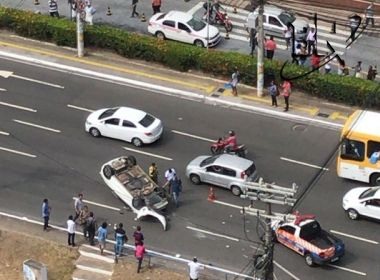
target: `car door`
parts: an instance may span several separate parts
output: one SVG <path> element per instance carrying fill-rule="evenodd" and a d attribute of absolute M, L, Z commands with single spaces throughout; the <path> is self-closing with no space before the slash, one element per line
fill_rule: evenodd
<path fill-rule="evenodd" d="M 191 29 L 186 25 L 184 23 L 178 22 L 178 35 L 180 39 L 179 40 L 183 42 L 192 44 L 194 39 L 191 32 Z"/>
<path fill-rule="evenodd" d="M 138 134 L 138 129 L 136 125 L 132 122 L 127 120 L 122 120 L 121 127 L 120 136 L 123 138 L 119 138 L 125 141 L 131 142 L 132 138 L 135 137 L 141 138 Z"/>
<path fill-rule="evenodd" d="M 219 181 L 220 183 L 220 176 L 222 176 L 222 167 L 217 165 L 211 165 L 207 167 L 206 167 L 204 176 L 203 181 L 209 183 L 219 186 L 220 186 Z"/>
<path fill-rule="evenodd" d="M 269 14 L 268 19 L 268 27 L 270 30 L 271 35 L 282 38 L 284 37 L 284 32 L 285 28 L 286 28 L 278 18 L 274 16 L 270 16 Z"/>
<path fill-rule="evenodd" d="M 164 20 L 162 24 L 162 28 L 165 35 L 168 39 L 178 40 L 178 33 L 176 28 L 176 24 L 175 21 L 171 20 Z"/>
<path fill-rule="evenodd" d="M 285 226 L 281 226 L 277 229 L 276 234 L 278 242 L 279 242 L 288 247 L 299 252 L 296 247 L 294 235 L 296 230 L 296 228 L 291 225 L 283 225 Z"/>
<path fill-rule="evenodd" d="M 366 201 L 365 200 L 363 207 L 362 206 L 362 211 L 360 214 L 371 218 L 380 219 L 380 199 L 371 199 Z"/>
<path fill-rule="evenodd" d="M 119 123 L 120 125 L 120 119 L 118 118 L 108 118 L 110 119 L 106 119 L 103 123 L 102 121 L 102 126 L 100 130 L 101 134 L 104 136 L 113 138 L 117 138 L 118 132 L 120 128 Z"/>

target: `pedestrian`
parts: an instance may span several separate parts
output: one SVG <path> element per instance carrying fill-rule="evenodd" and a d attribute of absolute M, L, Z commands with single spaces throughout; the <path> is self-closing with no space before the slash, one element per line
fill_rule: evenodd
<path fill-rule="evenodd" d="M 160 11 L 161 5 L 161 0 L 152 0 L 152 3 L 153 15 L 157 13 L 158 13 L 162 12 Z"/>
<path fill-rule="evenodd" d="M 136 246 L 143 243 L 144 239 L 144 238 L 143 234 L 141 230 L 141 226 L 138 225 L 136 228 L 136 230 L 133 234 L 133 235 L 135 242 L 135 246 Z"/>
<path fill-rule="evenodd" d="M 83 208 L 80 213 L 79 218 L 79 222 L 82 228 L 84 237 L 86 239 L 88 238 L 87 221 L 88 218 L 90 213 L 87 205 L 84 205 Z"/>
<path fill-rule="evenodd" d="M 308 54 L 314 53 L 313 52 L 315 48 L 316 34 L 315 28 L 311 27 L 308 33 L 306 38 L 307 46 L 307 50 Z"/>
<path fill-rule="evenodd" d="M 132 0 L 132 14 L 131 16 L 132 18 L 136 16 L 135 15 L 138 17 L 139 17 L 139 13 L 137 12 L 137 8 L 138 0 Z"/>
<path fill-rule="evenodd" d="M 325 64 L 324 65 L 325 74 L 329 74 L 331 71 L 330 57 L 328 52 L 326 52 L 326 56 L 325 56 L 324 60 L 326 60 Z"/>
<path fill-rule="evenodd" d="M 265 45 L 266 55 L 268 59 L 272 60 L 274 55 L 274 53 L 277 47 L 276 43 L 273 36 L 270 36 L 270 39 L 265 41 Z"/>
<path fill-rule="evenodd" d="M 285 80 L 282 84 L 281 86 L 282 90 L 282 96 L 284 97 L 285 105 L 284 112 L 285 110 L 285 112 L 289 110 L 289 99 L 291 92 L 291 82 L 287 80 Z"/>
<path fill-rule="evenodd" d="M 122 252 L 123 246 L 128 240 L 128 238 L 124 229 L 123 228 L 123 224 L 121 223 L 119 223 L 118 227 L 115 231 L 115 258 L 120 257 Z"/>
<path fill-rule="evenodd" d="M 96 230 L 96 221 L 94 217 L 94 213 L 92 212 L 90 212 L 86 222 L 86 230 L 88 234 L 88 237 L 90 245 L 93 246 L 95 245 L 94 239 Z"/>
<path fill-rule="evenodd" d="M 153 162 L 149 167 L 148 172 L 148 174 L 150 178 L 153 182 L 157 184 L 158 182 L 158 168 L 156 164 L 156 163 Z"/>
<path fill-rule="evenodd" d="M 374 67 L 371 65 L 370 64 L 367 75 L 367 80 L 369 80 L 374 81 L 376 77 L 377 73 L 377 66 L 374 66 Z"/>
<path fill-rule="evenodd" d="M 192 262 L 190 262 L 188 263 L 189 269 L 189 276 L 190 280 L 198 280 L 199 278 L 199 274 L 201 269 L 204 269 L 204 266 L 198 263 L 197 257 L 194 257 Z"/>
<path fill-rule="evenodd" d="M 59 19 L 58 6 L 58 5 L 56 0 L 49 0 L 48 2 L 49 8 L 49 12 L 51 17 L 58 17 Z"/>
<path fill-rule="evenodd" d="M 172 194 L 173 201 L 176 207 L 177 209 L 179 205 L 179 196 L 182 191 L 182 184 L 181 179 L 179 179 L 177 175 L 173 178 L 171 186 Z"/>
<path fill-rule="evenodd" d="M 68 245 L 74 247 L 75 245 L 75 232 L 76 228 L 74 220 L 72 215 L 71 214 L 68 218 L 67 223 L 68 241 Z"/>
<path fill-rule="evenodd" d="M 74 21 L 76 20 L 77 12 L 77 5 L 76 1 L 74 1 L 70 0 L 71 4 L 70 2 L 71 12 L 71 20 L 75 20 Z"/>
<path fill-rule="evenodd" d="M 164 174 L 166 181 L 170 182 L 176 174 L 176 172 L 174 168 L 168 168 L 170 169 L 166 170 L 165 175 Z"/>
<path fill-rule="evenodd" d="M 232 74 L 230 83 L 232 88 L 232 92 L 233 96 L 237 96 L 238 94 L 237 90 L 237 86 L 240 80 L 240 74 L 237 67 L 234 67 L 234 72 Z"/>
<path fill-rule="evenodd" d="M 81 211 L 82 211 L 84 205 L 83 200 L 83 194 L 81 193 L 79 193 L 77 198 L 75 199 L 74 204 L 75 214 L 74 221 L 76 221 L 77 220 L 79 216 Z"/>
<path fill-rule="evenodd" d="M 43 229 L 45 232 L 49 227 L 50 229 L 49 222 L 51 210 L 51 207 L 49 205 L 48 200 L 46 197 L 44 200 L 43 198 L 42 209 L 42 216 L 44 220 L 44 224 Z"/>
<path fill-rule="evenodd" d="M 270 87 L 269 85 L 268 90 L 272 100 L 272 105 L 270 106 L 275 106 L 275 107 L 279 106 L 277 104 L 277 97 L 279 92 L 274 80 L 273 79 L 270 83 Z"/>
<path fill-rule="evenodd" d="M 103 222 L 101 226 L 98 229 L 98 241 L 101 254 L 102 255 L 105 248 L 106 241 L 107 235 L 107 223 L 105 222 Z"/>
<path fill-rule="evenodd" d="M 250 55 L 254 56 L 253 55 L 255 50 L 255 48 L 257 44 L 257 32 L 255 28 L 250 28 L 249 32 L 250 46 Z"/>
<path fill-rule="evenodd" d="M 284 31 L 284 35 L 286 43 L 286 48 L 288 51 L 288 47 L 289 48 L 291 44 L 292 34 L 292 29 L 290 25 L 288 25 L 288 26 Z"/>
<path fill-rule="evenodd" d="M 351 32 L 350 37 L 352 43 L 355 39 L 355 34 L 359 26 L 360 16 L 356 15 L 354 15 L 349 17 L 349 24 Z"/>
<path fill-rule="evenodd" d="M 138 262 L 137 271 L 137 273 L 139 273 L 141 269 L 143 259 L 146 252 L 145 247 L 143 242 L 142 242 L 136 246 L 135 249 L 135 256 Z"/>
<path fill-rule="evenodd" d="M 362 62 L 360 61 L 358 61 L 356 65 L 353 67 L 352 68 L 354 71 L 353 76 L 357 78 L 362 78 L 362 72 L 361 74 L 362 69 L 362 65 L 361 67 Z"/>
<path fill-rule="evenodd" d="M 300 65 L 304 66 L 308 56 L 306 46 L 307 45 L 304 41 L 304 43 L 298 45 L 297 47 L 297 49 L 299 45 L 299 51 L 296 50 L 296 54 L 298 51 L 299 59 L 299 65 Z"/>
<path fill-rule="evenodd" d="M 89 25 L 93 25 L 93 17 L 96 12 L 96 10 L 91 4 L 91 2 L 88 2 L 85 8 L 85 23 L 86 21 Z"/>
<path fill-rule="evenodd" d="M 374 27 L 374 14 L 373 3 L 369 3 L 371 4 L 366 8 L 365 12 L 366 24 L 366 25 L 370 25 L 368 24 L 371 23 L 371 26 Z"/>
<path fill-rule="evenodd" d="M 318 70 L 320 65 L 320 58 L 318 54 L 316 49 L 314 49 L 310 59 L 312 69 L 314 70 Z"/>

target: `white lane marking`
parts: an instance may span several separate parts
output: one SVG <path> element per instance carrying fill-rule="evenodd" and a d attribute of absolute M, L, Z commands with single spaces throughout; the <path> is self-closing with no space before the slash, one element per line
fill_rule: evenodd
<path fill-rule="evenodd" d="M 9 136 L 10 134 L 8 132 L 0 131 L 1 136 L 2 135 Z"/>
<path fill-rule="evenodd" d="M 301 165 L 302 165 L 318 169 L 324 169 L 322 170 L 327 171 L 329 170 L 328 168 L 324 168 L 316 165 L 310 164 L 304 162 L 298 161 L 283 157 L 280 157 L 280 159 L 286 161 L 294 163 Z"/>
<path fill-rule="evenodd" d="M 338 266 L 332 264 L 328 264 L 328 266 L 338 269 L 349 272 L 363 276 L 365 276 L 368 274 L 355 270 L 344 267 Z"/>
<path fill-rule="evenodd" d="M 364 238 L 349 234 L 343 233 L 338 231 L 332 230 L 329 231 L 338 235 L 340 235 L 354 239 L 369 243 L 377 245 L 379 244 L 379 242 Z"/>
<path fill-rule="evenodd" d="M 6 92 L 8 90 L 1 88 L 0 87 L 0 91 L 2 91 Z"/>
<path fill-rule="evenodd" d="M 231 240 L 237 242 L 239 242 L 239 239 L 235 238 L 229 236 L 216 233 L 208 231 L 193 227 L 189 226 L 186 227 L 186 228 L 191 230 L 207 234 L 223 238 Z"/>
<path fill-rule="evenodd" d="M 281 265 L 276 261 L 273 261 L 274 264 L 290 276 L 293 277 L 291 278 L 295 280 L 299 280 L 301 279 L 297 277 L 288 270 Z"/>
<path fill-rule="evenodd" d="M 134 152 L 150 156 L 166 160 L 170 161 L 174 159 L 167 157 L 151 153 L 145 152 L 138 150 L 130 148 L 124 147 L 123 148 L 123 149 Z"/>
<path fill-rule="evenodd" d="M 121 210 L 122 209 L 110 206 L 103 204 L 102 204 L 95 202 L 83 199 L 83 203 L 84 201 L 85 203 L 101 207 L 112 210 L 118 211 L 120 212 Z M 78 197 L 73 197 L 73 201 L 74 200 Z"/>
<path fill-rule="evenodd" d="M 67 107 L 75 109 L 84 111 L 89 112 L 94 112 L 94 110 L 89 109 L 82 107 L 77 106 L 69 104 L 68 103 Z"/>
<path fill-rule="evenodd" d="M 51 128 L 35 124 L 19 120 L 13 119 L 13 121 L 14 121 L 21 124 L 27 125 L 38 128 L 54 132 L 59 133 L 62 131 Z"/>
<path fill-rule="evenodd" d="M 12 153 L 21 155 L 33 158 L 38 157 L 35 155 L 31 154 L 22 152 L 15 150 L 9 149 L 4 147 L 0 147 L 0 150 L 6 151 Z"/>
<path fill-rule="evenodd" d="M 188 11 L 187 12 L 188 14 L 193 15 L 201 8 L 203 7 L 204 2 L 199 2 L 198 4 L 193 7 Z"/>
<path fill-rule="evenodd" d="M 37 110 L 21 106 L 9 103 L 4 102 L 0 102 L 0 105 L 6 106 L 14 108 L 23 110 L 33 112 L 37 112 Z"/>
<path fill-rule="evenodd" d="M 40 84 L 41 84 L 53 87 L 58 88 L 64 89 L 64 86 L 59 85 L 46 82 L 42 81 L 29 78 L 13 74 L 11 77 L 28 81 L 33 82 Z"/>
<path fill-rule="evenodd" d="M 208 142 L 212 142 L 213 143 L 217 141 L 212 139 L 201 137 L 202 136 L 198 136 L 187 133 L 175 130 L 172 130 L 173 133 L 181 135 L 186 136 L 197 139 L 203 140 Z"/>

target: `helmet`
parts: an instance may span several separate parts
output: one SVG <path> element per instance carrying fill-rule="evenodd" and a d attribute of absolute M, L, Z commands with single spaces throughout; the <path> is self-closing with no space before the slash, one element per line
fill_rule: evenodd
<path fill-rule="evenodd" d="M 231 136 L 235 136 L 235 132 L 232 130 L 231 130 L 227 133 Z"/>

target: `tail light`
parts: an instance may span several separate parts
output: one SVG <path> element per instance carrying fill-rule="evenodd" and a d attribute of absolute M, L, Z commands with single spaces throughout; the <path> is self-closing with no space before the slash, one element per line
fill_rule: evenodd
<path fill-rule="evenodd" d="M 247 175 L 244 170 L 243 173 L 242 171 L 240 177 L 241 175 L 241 179 L 245 179 L 247 176 Z"/>
<path fill-rule="evenodd" d="M 150 132 L 145 132 L 144 134 L 147 136 L 152 136 L 152 133 Z"/>
<path fill-rule="evenodd" d="M 319 257 L 321 258 L 325 258 L 326 256 L 324 252 L 320 252 L 322 253 L 319 253 Z"/>

